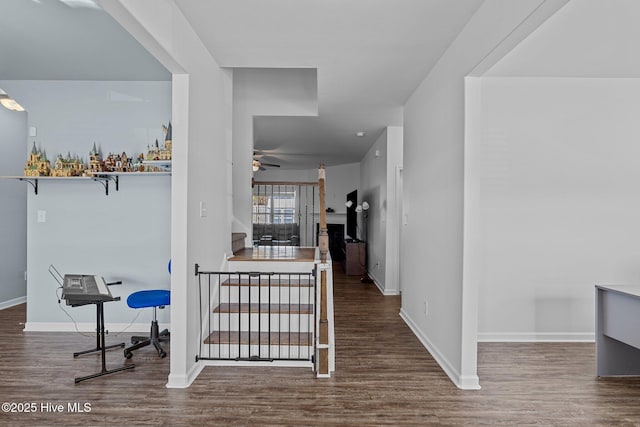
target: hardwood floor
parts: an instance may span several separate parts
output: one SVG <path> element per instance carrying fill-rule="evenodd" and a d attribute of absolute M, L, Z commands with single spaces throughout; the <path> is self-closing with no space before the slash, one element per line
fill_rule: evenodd
<path fill-rule="evenodd" d="M 359 278 L 345 276 L 335 271 L 336 344 L 336 373 L 332 379 L 315 379 L 310 371 L 293 368 L 273 368 L 207 367 L 189 389 L 166 389 L 170 358 L 159 359 L 152 348 L 138 350 L 131 361 L 125 361 L 120 350 L 107 354 L 108 368 L 135 362 L 135 369 L 75 384 L 72 377 L 100 371 L 100 357 L 91 355 L 73 359 L 72 352 L 96 345 L 94 337 L 76 334 L 23 332 L 25 305 L 0 311 L 0 402 L 37 403 L 36 413 L 0 413 L 0 426 L 165 425 L 169 426 L 284 425 L 298 426 L 317 425 L 534 425 L 583 426 L 640 425 L 640 378 L 598 379 L 595 375 L 595 344 L 480 344 L 478 359 L 481 391 L 461 391 L 454 386 L 398 316 L 400 297 L 382 297 L 373 284 L 360 283 Z M 67 405 L 76 402 L 90 404 L 90 412 L 69 413 Z M 48 403 L 65 406 L 63 412 L 45 412 L 41 406 Z M 130 335 L 109 334 L 107 344 L 128 340 Z"/>
<path fill-rule="evenodd" d="M 283 261 L 294 261 L 313 262 L 315 257 L 315 248 L 310 248 L 294 246 L 261 246 L 254 248 L 244 248 L 238 251 L 236 251 L 230 261 L 270 261 L 274 260 Z"/>

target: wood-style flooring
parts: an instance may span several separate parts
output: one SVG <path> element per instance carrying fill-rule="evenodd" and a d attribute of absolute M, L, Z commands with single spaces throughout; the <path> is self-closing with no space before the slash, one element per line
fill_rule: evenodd
<path fill-rule="evenodd" d="M 245 248 L 235 252 L 230 261 L 270 261 L 274 260 L 283 261 L 294 261 L 313 262 L 315 257 L 315 248 L 311 248 L 294 246 L 259 246 L 255 248 Z"/>
<path fill-rule="evenodd" d="M 358 276 L 347 277 L 335 271 L 336 353 L 336 372 L 331 379 L 315 379 L 311 371 L 299 368 L 252 367 L 207 367 L 189 389 L 166 389 L 170 355 L 160 360 L 152 348 L 138 349 L 130 361 L 125 361 L 120 350 L 107 354 L 109 368 L 135 362 L 135 369 L 75 384 L 73 377 L 100 371 L 100 357 L 90 356 L 73 359 L 72 352 L 96 345 L 93 337 L 70 333 L 46 333 L 22 332 L 26 306 L 18 306 L 0 311 L 0 401 L 37 404 L 36 413 L 0 413 L 0 426 L 101 426 L 163 425 L 170 426 L 238 425 L 249 426 L 276 425 L 302 426 L 321 425 L 359 426 L 372 425 L 459 425 L 640 426 L 640 378 L 598 379 L 595 374 L 595 347 L 591 343 L 569 344 L 479 344 L 478 367 L 482 390 L 463 391 L 456 388 L 399 317 L 400 297 L 382 297 L 373 284 L 360 283 Z M 67 405 L 76 402 L 90 404 L 90 412 L 69 413 Z M 63 412 L 45 412 L 48 403 L 65 406 Z M 110 336 L 107 344 L 128 340 L 130 335 Z"/>

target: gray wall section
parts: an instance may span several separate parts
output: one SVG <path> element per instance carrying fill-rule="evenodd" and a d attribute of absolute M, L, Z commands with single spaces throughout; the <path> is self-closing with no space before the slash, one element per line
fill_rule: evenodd
<path fill-rule="evenodd" d="M 110 288 L 113 295 L 122 297 L 122 301 L 110 303 L 105 310 L 106 322 L 129 323 L 136 314 L 126 306 L 126 297 L 134 291 L 145 289 L 169 289 L 171 280 L 166 267 L 170 256 L 170 176 L 120 177 L 119 192 L 111 186 L 107 197 L 101 184 L 91 181 L 71 182 L 58 180 L 40 182 L 38 196 L 29 191 L 28 200 L 28 290 L 27 322 L 49 323 L 68 322 L 69 318 L 58 307 L 58 286 L 47 270 L 52 263 L 62 273 L 99 274 L 108 282 L 122 280 L 124 285 Z M 74 308 L 69 312 L 77 322 L 94 322 L 95 307 Z M 158 311 L 160 322 L 168 320 L 168 311 Z M 46 222 L 38 222 L 38 212 L 45 212 Z"/>
<path fill-rule="evenodd" d="M 52 263 L 63 273 L 101 274 L 108 281 L 122 280 L 124 285 L 112 288 L 112 293 L 122 297 L 122 301 L 110 303 L 105 312 L 107 322 L 129 324 L 137 313 L 126 306 L 126 297 L 132 292 L 143 289 L 169 288 L 171 280 L 166 267 L 170 257 L 170 230 L 171 176 L 120 176 L 119 191 L 110 183 L 108 197 L 101 183 L 90 181 L 40 180 L 38 196 L 28 184 L 15 181 L 0 184 L 14 186 L 26 199 L 26 215 L 22 214 L 23 248 L 27 255 L 27 329 L 65 328 L 71 321 L 60 308 L 56 294 L 57 285 L 47 270 Z M 22 137 L 13 162 L 15 175 L 20 175 L 33 141 L 46 150 L 49 160 L 53 162 L 58 153 L 78 155 L 86 160 L 95 140 L 104 154 L 126 151 L 129 156 L 146 151 L 146 147 L 163 138 L 162 126 L 171 119 L 171 82 L 30 81 L 1 81 L 0 86 L 18 100 L 28 110 L 28 122 L 22 126 L 36 128 L 36 137 Z M 91 325 L 95 320 L 95 307 L 81 307 L 67 310 L 75 321 Z M 165 323 L 169 317 L 168 310 L 159 310 L 158 320 Z M 150 309 L 136 320 L 145 324 L 151 316 Z M 38 211 L 46 220 L 38 222 Z"/>
<path fill-rule="evenodd" d="M 26 283 L 24 277 L 27 262 L 26 257 L 26 216 L 27 194 L 23 184 L 17 181 L 2 179 L 0 183 L 0 240 L 2 247 L 0 258 L 0 308 L 15 304 L 21 298 L 26 297 Z M 10 111 L 0 106 L 0 176 L 21 175 L 27 138 L 27 113 Z"/>

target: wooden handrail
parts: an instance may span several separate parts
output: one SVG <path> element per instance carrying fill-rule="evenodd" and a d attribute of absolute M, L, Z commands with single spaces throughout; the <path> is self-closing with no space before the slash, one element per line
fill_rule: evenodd
<path fill-rule="evenodd" d="M 318 357 L 316 361 L 316 373 L 320 375 L 329 375 L 329 327 L 327 307 L 327 272 L 323 268 L 320 273 L 320 303 L 319 311 L 320 315 L 319 324 L 319 342 Z M 319 178 L 320 218 L 318 243 L 321 262 L 326 264 L 329 244 L 326 220 L 325 201 L 325 170 L 322 163 L 319 168 Z"/>

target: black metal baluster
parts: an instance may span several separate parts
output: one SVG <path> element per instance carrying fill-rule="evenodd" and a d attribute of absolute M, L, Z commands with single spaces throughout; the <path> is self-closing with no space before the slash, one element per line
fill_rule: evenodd
<path fill-rule="evenodd" d="M 283 281 L 279 280 L 278 287 L 278 357 L 280 360 L 281 356 L 281 349 L 282 345 L 281 330 L 282 316 L 281 309 L 282 303 L 281 299 L 282 287 L 282 282 Z"/>
<path fill-rule="evenodd" d="M 307 349 L 311 348 L 310 346 L 309 339 L 312 330 L 311 323 L 315 317 L 315 304 L 311 305 L 311 274 L 307 274 L 307 286 L 306 284 L 307 291 L 307 303 L 311 309 L 311 314 L 307 316 L 307 332 L 305 336 L 307 337 Z M 310 359 L 309 349 L 307 351 L 307 359 Z"/>
<path fill-rule="evenodd" d="M 267 329 L 268 337 L 268 359 L 271 359 L 271 282 L 271 274 L 268 278 L 268 325 Z"/>
<path fill-rule="evenodd" d="M 207 276 L 207 295 L 208 325 L 207 336 L 210 341 L 213 334 L 211 322 L 212 313 L 208 312 L 211 310 L 211 274 L 206 272 Z M 212 345 L 209 343 L 208 350 L 208 357 L 211 357 L 211 349 Z"/>
<path fill-rule="evenodd" d="M 200 322 L 203 322 L 202 311 L 202 285 L 201 276 L 202 275 L 198 274 L 199 300 L 199 314 Z M 200 338 L 198 354 L 197 360 L 198 359 L 202 357 L 202 337 L 200 334 Z M 200 329 L 202 329 L 202 323 L 200 323 Z"/>
<path fill-rule="evenodd" d="M 299 286 L 298 293 L 298 346 L 298 357 L 296 358 L 300 359 L 301 357 L 301 327 L 302 319 L 301 298 L 300 288 Z M 300 279 L 301 277 L 298 273 L 297 280 L 298 278 L 298 283 L 300 283 Z"/>
<path fill-rule="evenodd" d="M 238 279 L 239 283 L 238 288 L 238 330 L 237 332 L 238 336 L 238 352 L 236 360 L 239 360 L 241 356 L 241 342 L 242 330 L 241 321 L 242 317 L 241 306 L 241 297 L 242 285 L 241 287 L 242 274 L 238 271 Z M 228 355 L 231 357 L 231 354 Z"/>
<path fill-rule="evenodd" d="M 288 358 L 291 358 L 291 304 L 292 300 L 291 293 L 291 276 L 289 273 L 288 288 L 288 305 L 287 303 L 288 311 Z"/>
<path fill-rule="evenodd" d="M 261 325 L 261 311 L 262 307 L 261 300 L 261 277 L 262 276 L 258 275 L 258 310 L 258 334 L 257 332 L 258 340 L 258 347 L 257 358 L 260 358 L 262 354 L 261 351 L 261 334 L 262 330 Z"/>

